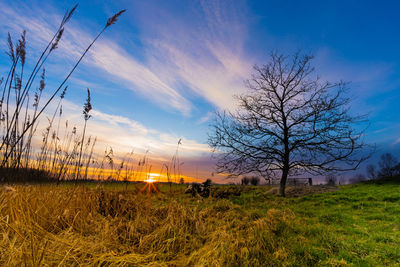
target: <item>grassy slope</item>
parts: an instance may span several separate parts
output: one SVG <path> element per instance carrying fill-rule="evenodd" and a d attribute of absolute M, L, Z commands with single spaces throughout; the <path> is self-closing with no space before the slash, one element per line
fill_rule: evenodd
<path fill-rule="evenodd" d="M 179 265 L 208 266 L 267 265 L 282 266 L 286 265 L 379 266 L 399 265 L 400 259 L 400 185 L 392 183 L 381 184 L 366 184 L 341 187 L 339 191 L 305 196 L 300 198 L 281 198 L 267 193 L 268 188 L 262 187 L 249 189 L 239 197 L 221 200 L 213 199 L 194 199 L 182 193 L 184 187 L 174 187 L 172 194 L 165 185 L 163 194 L 150 196 L 134 194 L 132 188 L 125 193 L 122 186 L 108 185 L 104 188 L 64 186 L 15 186 L 16 192 L 3 190 L 0 194 L 0 265 L 37 265 L 41 263 L 67 265 L 87 264 L 124 265 L 128 264 L 145 265 Z"/>
<path fill-rule="evenodd" d="M 354 185 L 344 186 L 338 191 L 329 193 L 310 195 L 301 198 L 275 199 L 268 201 L 257 201 L 255 196 L 250 194 L 245 197 L 249 199 L 240 198 L 232 201 L 240 204 L 247 209 L 251 209 L 255 212 L 259 212 L 265 209 L 264 203 L 271 208 L 287 209 L 295 213 L 294 227 L 297 229 L 287 234 L 286 238 L 294 238 L 293 243 L 289 241 L 290 253 L 292 257 L 304 255 L 303 263 L 320 263 L 336 265 L 354 264 L 358 266 L 399 265 L 400 259 L 400 186 L 395 184 L 378 185 L 374 184 Z M 295 238 L 305 238 L 300 241 Z"/>

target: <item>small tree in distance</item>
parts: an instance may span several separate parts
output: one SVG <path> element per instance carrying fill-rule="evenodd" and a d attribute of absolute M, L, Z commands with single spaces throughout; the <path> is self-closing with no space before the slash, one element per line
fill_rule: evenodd
<path fill-rule="evenodd" d="M 359 183 L 367 180 L 365 176 L 362 174 L 359 173 L 357 174 L 353 177 L 349 179 L 349 182 L 353 184 L 355 183 Z"/>
<path fill-rule="evenodd" d="M 332 186 L 336 185 L 338 182 L 338 180 L 336 176 L 332 174 L 330 174 L 326 176 L 325 179 L 326 184 Z"/>
<path fill-rule="evenodd" d="M 373 179 L 372 180 L 377 178 L 377 175 L 375 167 L 373 164 L 368 164 L 366 168 L 367 174 L 369 179 Z"/>
<path fill-rule="evenodd" d="M 391 177 L 395 175 L 396 174 L 396 170 L 397 160 L 392 154 L 388 153 L 383 153 L 385 154 L 382 154 L 379 162 L 378 163 L 380 170 L 378 175 L 381 177 Z"/>
<path fill-rule="evenodd" d="M 353 126 L 366 121 L 364 116 L 353 116 L 349 114 L 350 98 L 345 97 L 346 84 L 342 82 L 337 83 L 323 82 L 314 74 L 314 69 L 311 65 L 312 56 L 296 53 L 292 58 L 272 52 L 270 60 L 267 64 L 261 67 L 255 66 L 255 73 L 251 80 L 247 82 L 248 93 L 237 96 L 238 108 L 235 112 L 217 112 L 212 126 L 212 131 L 209 135 L 209 145 L 218 151 L 217 171 L 229 173 L 234 176 L 252 173 L 257 173 L 264 177 L 280 177 L 280 194 L 284 196 L 287 179 L 289 175 L 305 172 L 318 175 L 328 172 L 335 172 L 355 169 L 370 156 L 361 150 L 366 146 L 362 139 L 364 130 Z"/>
<path fill-rule="evenodd" d="M 241 182 L 242 185 L 248 185 L 250 181 L 250 179 L 246 176 L 244 177 L 242 177 Z"/>
<path fill-rule="evenodd" d="M 255 186 L 259 185 L 260 181 L 260 178 L 256 176 L 252 176 L 254 177 L 251 177 L 250 182 L 253 186 Z"/>

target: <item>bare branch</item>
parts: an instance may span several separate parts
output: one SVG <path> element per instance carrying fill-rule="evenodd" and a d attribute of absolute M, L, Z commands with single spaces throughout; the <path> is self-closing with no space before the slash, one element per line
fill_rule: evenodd
<path fill-rule="evenodd" d="M 270 62 L 261 67 L 254 66 L 255 74 L 246 82 L 250 93 L 237 96 L 238 108 L 236 112 L 216 113 L 215 119 L 209 139 L 210 146 L 214 148 L 219 159 L 217 166 L 218 171 L 235 175 L 239 175 L 251 173 L 260 173 L 267 177 L 278 172 L 281 176 L 281 194 L 283 194 L 288 174 L 305 172 L 319 174 L 335 171 L 354 170 L 371 155 L 364 151 L 367 146 L 363 139 L 365 128 L 360 127 L 366 120 L 366 116 L 352 116 L 349 111 L 350 100 L 345 94 L 347 90 L 347 84 L 343 82 L 322 82 L 314 74 L 314 69 L 311 65 L 312 55 L 301 55 L 299 51 L 292 58 L 272 52 Z"/>

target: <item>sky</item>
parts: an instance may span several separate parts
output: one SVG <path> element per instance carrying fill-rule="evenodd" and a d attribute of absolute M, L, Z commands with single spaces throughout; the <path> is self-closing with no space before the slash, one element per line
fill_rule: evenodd
<path fill-rule="evenodd" d="M 92 94 L 93 116 L 88 123 L 88 133 L 98 138 L 97 148 L 102 151 L 111 146 L 116 153 L 124 154 L 133 150 L 139 155 L 146 153 L 156 163 L 168 162 L 176 151 L 178 140 L 183 139 L 178 151 L 185 175 L 199 178 L 211 178 L 224 182 L 224 176 L 214 176 L 214 159 L 206 141 L 213 110 L 235 109 L 233 96 L 246 92 L 245 80 L 250 78 L 255 64 L 261 65 L 267 62 L 273 50 L 289 55 L 300 49 L 315 56 L 313 63 L 317 73 L 324 80 L 349 82 L 349 93 L 353 99 L 352 110 L 353 114 L 368 114 L 370 124 L 365 134 L 366 142 L 376 145 L 376 152 L 370 162 L 375 163 L 382 153 L 389 152 L 400 158 L 400 56 L 399 3 L 395 1 L 176 1 L 108 1 L 93 0 L 80 2 L 77 10 L 66 27 L 59 47 L 46 64 L 47 88 L 56 88 L 91 41 L 102 28 L 109 17 L 122 9 L 127 9 L 115 25 L 109 28 L 95 44 L 69 80 L 69 87 L 63 106 L 65 119 L 82 128 L 82 106 L 86 97 L 86 88 L 90 88 Z M 7 32 L 16 40 L 24 28 L 27 32 L 27 68 L 31 68 L 57 27 L 65 11 L 75 5 L 75 1 L 8 1 L 0 0 L 0 50 L 7 51 Z M 0 77 L 6 75 L 10 64 L 7 54 L 0 53 Z M 365 163 L 360 171 L 364 171 Z"/>

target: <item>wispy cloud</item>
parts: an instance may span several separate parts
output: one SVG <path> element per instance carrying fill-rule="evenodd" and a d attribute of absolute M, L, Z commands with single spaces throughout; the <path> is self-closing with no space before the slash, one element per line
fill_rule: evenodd
<path fill-rule="evenodd" d="M 251 56 L 245 52 L 244 45 L 247 39 L 247 21 L 242 15 L 243 6 L 230 5 L 229 3 L 220 1 L 201 2 L 199 14 L 195 14 L 189 21 L 184 18 L 178 18 L 167 12 L 162 12 L 155 17 L 156 22 L 142 18 L 142 26 L 145 30 L 145 39 L 148 43 L 147 52 L 151 64 L 150 68 L 164 77 L 168 77 L 172 83 L 188 89 L 197 96 L 203 98 L 218 108 L 233 108 L 235 104 L 232 98 L 233 94 L 239 94 L 245 90 L 244 80 L 249 78 L 254 62 Z"/>
<path fill-rule="evenodd" d="M 202 117 L 199 119 L 197 123 L 200 124 L 202 124 L 208 121 L 212 118 L 213 114 L 213 112 L 207 112 L 207 114 L 206 114 Z"/>
<path fill-rule="evenodd" d="M 176 110 L 187 116 L 194 107 L 188 97 L 200 97 L 219 108 L 234 108 L 234 103 L 231 95 L 239 94 L 245 90 L 243 81 L 249 77 L 254 62 L 250 55 L 246 53 L 244 47 L 247 37 L 247 22 L 243 13 L 244 5 L 234 5 L 221 1 L 206 2 L 202 1 L 199 6 L 200 10 L 192 23 L 187 23 L 184 18 L 178 18 L 171 13 L 162 12 L 155 22 L 144 15 L 141 22 L 144 34 L 141 41 L 149 46 L 143 47 L 144 56 L 139 60 L 115 41 L 103 37 L 97 42 L 84 62 L 85 67 L 100 69 L 110 75 L 108 79 L 138 93 L 147 99 L 165 108 Z M 49 15 L 36 6 L 29 7 L 21 5 L 14 8 L 1 4 L 0 20 L 4 21 L 11 17 L 14 18 L 0 32 L 4 37 L 7 31 L 19 32 L 26 28 L 28 32 L 28 43 L 33 46 L 34 52 L 40 51 L 51 37 L 61 18 L 61 14 Z M 72 63 L 74 58 L 78 58 L 80 54 L 92 40 L 94 33 L 86 30 L 77 23 L 72 22 L 67 26 L 57 54 L 57 59 L 64 59 L 68 65 Z"/>
<path fill-rule="evenodd" d="M 93 72 L 102 71 L 110 76 L 101 77 L 106 80 L 118 81 L 123 87 L 136 92 L 165 109 L 174 110 L 186 115 L 194 108 L 192 103 L 177 88 L 176 76 L 163 76 L 159 68 L 167 69 L 168 74 L 171 74 L 171 61 L 153 65 L 155 57 L 147 54 L 140 60 L 136 58 L 114 40 L 111 40 L 104 36 L 101 40 L 97 42 L 80 68 Z M 137 153 L 145 153 L 148 149 L 152 157 L 158 161 L 169 161 L 176 149 L 178 140 L 183 139 L 179 149 L 180 156 L 185 159 L 202 158 L 209 158 L 210 148 L 206 145 L 187 137 L 163 132 L 150 128 L 131 118 L 104 112 L 96 108 L 91 112 L 93 116 L 88 123 L 87 136 L 96 136 L 98 141 L 96 147 L 97 153 L 101 154 L 106 146 L 111 146 L 119 155 L 133 150 Z M 61 14 L 53 15 L 44 12 L 37 6 L 27 7 L 22 4 L 15 10 L 12 5 L 0 4 L 0 20 L 8 21 L 7 26 L 0 29 L 0 36 L 4 38 L 9 30 L 14 36 L 27 29 L 30 57 L 37 57 L 52 36 L 61 18 Z M 71 21 L 54 56 L 54 61 L 50 60 L 47 65 L 51 64 L 51 70 L 64 75 L 66 70 L 80 55 L 91 41 L 95 34 Z M 65 99 L 63 103 L 63 116 L 62 121 L 68 120 L 69 127 L 68 132 L 76 125 L 78 130 L 82 129 L 83 121 L 81 114 L 83 107 Z M 200 76 L 206 80 L 217 80 L 217 76 L 224 76 L 224 67 L 218 68 L 219 73 L 215 73 L 211 70 L 207 70 L 207 62 L 199 62 L 198 68 L 207 71 Z M 38 129 L 38 133 L 42 132 L 47 125 L 46 116 L 51 117 L 57 103 L 52 103 L 43 116 Z M 79 77 L 73 76 L 70 82 L 86 87 L 96 88 L 94 83 L 83 80 Z M 35 142 L 38 148 L 41 142 L 39 133 Z M 212 45 L 205 43 L 204 47 L 211 52 Z M 219 93 L 214 97 L 209 97 L 214 99 L 227 95 Z M 195 64 L 196 58 L 188 58 L 191 64 Z M 191 89 L 187 79 L 181 80 Z M 217 55 L 222 49 L 213 51 Z M 187 69 L 187 73 L 198 71 Z M 160 40 L 152 39 L 154 44 Z M 191 53 L 187 49 L 184 54 Z M 160 50 L 157 54 L 161 53 L 165 50 Z M 214 77 L 208 77 L 209 73 Z"/>
<path fill-rule="evenodd" d="M 186 115 L 190 113 L 192 104 L 186 99 L 176 90 L 161 80 L 158 75 L 136 59 L 115 42 L 102 37 L 95 45 L 90 52 L 84 63 L 86 67 L 94 67 L 110 74 L 109 78 L 117 81 L 123 84 L 126 88 L 139 93 L 146 98 L 166 108 L 172 108 Z M 1 34 L 5 37 L 6 32 L 9 31 L 20 33 L 25 28 L 28 33 L 28 43 L 36 53 L 42 49 L 54 33 L 55 28 L 61 20 L 61 16 L 47 16 L 41 11 L 39 7 L 33 7 L 29 9 L 22 7 L 26 12 L 22 12 L 11 8 L 0 3 L 0 20 L 9 22 L 7 28 L 2 28 Z M 72 25 L 67 25 L 65 33 L 55 57 L 65 59 L 78 58 L 92 39 L 93 34 L 83 30 L 75 23 L 70 24 Z M 49 18 L 44 21 L 43 17 Z M 43 14 L 39 17 L 37 14 Z M 8 18 L 14 18 L 10 21 Z"/>
<path fill-rule="evenodd" d="M 133 148 L 141 150 L 143 152 L 149 148 L 154 153 L 158 153 L 165 156 L 172 155 L 176 147 L 178 140 L 182 137 L 182 148 L 186 155 L 190 155 L 194 156 L 205 152 L 209 152 L 210 150 L 207 145 L 199 143 L 193 140 L 183 137 L 165 133 L 157 130 L 148 128 L 139 122 L 123 116 L 110 114 L 94 109 L 92 112 L 93 117 L 89 122 L 88 133 L 98 137 L 105 144 L 109 143 L 117 147 L 125 152 Z M 83 121 L 80 115 L 82 107 L 65 100 L 63 107 L 67 112 L 67 118 L 76 124 L 82 124 Z"/>
<path fill-rule="evenodd" d="M 179 149 L 181 156 L 186 157 L 201 157 L 211 152 L 210 148 L 206 145 L 185 137 L 177 136 L 146 127 L 142 123 L 123 116 L 105 113 L 97 109 L 91 111 L 92 118 L 88 121 L 87 136 L 97 137 L 98 143 L 96 147 L 97 152 L 101 154 L 105 147 L 112 147 L 118 154 L 122 155 L 133 150 L 141 155 L 148 150 L 155 159 L 169 161 L 176 149 L 178 140 L 183 139 Z M 82 107 L 64 99 L 62 104 L 63 116 L 61 121 L 62 125 L 67 121 L 71 132 L 73 126 L 77 127 L 78 133 L 83 128 Z M 43 132 L 48 123 L 45 117 L 51 118 L 58 102 L 52 102 L 47 111 L 42 117 L 38 130 L 36 141 L 38 148 L 41 142 L 41 138 L 39 133 Z"/>
<path fill-rule="evenodd" d="M 185 114 L 189 113 L 192 105 L 174 89 L 164 82 L 153 72 L 148 68 L 137 61 L 114 43 L 107 40 L 97 44 L 92 55 L 93 60 L 92 64 L 97 67 L 103 69 L 114 76 L 122 79 L 127 87 L 128 88 L 135 91 L 139 91 L 142 95 L 165 106 L 169 106 Z"/>
<path fill-rule="evenodd" d="M 399 144 L 400 142 L 400 137 L 398 138 L 397 138 L 393 144 L 394 145 Z"/>

